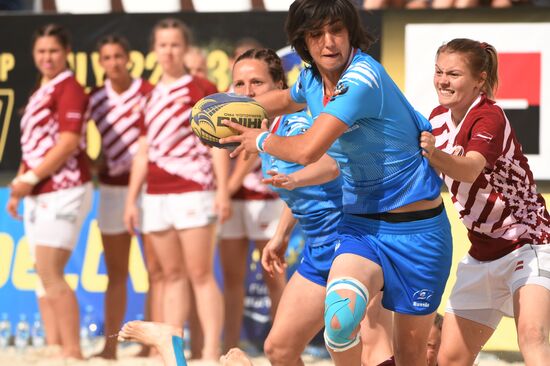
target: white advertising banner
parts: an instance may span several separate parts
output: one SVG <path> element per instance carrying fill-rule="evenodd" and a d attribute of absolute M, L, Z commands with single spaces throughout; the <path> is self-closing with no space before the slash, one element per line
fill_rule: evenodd
<path fill-rule="evenodd" d="M 550 23 L 450 23 L 448 24 L 407 24 L 405 32 L 405 93 L 415 108 L 427 117 L 438 104 L 437 96 L 433 84 L 435 54 L 439 46 L 455 38 L 468 38 L 491 44 L 497 49 L 499 56 L 499 86 L 496 96 L 497 103 L 503 108 L 513 126 L 527 156 L 532 170 L 536 179 L 550 180 L 550 43 L 547 38 L 550 33 Z"/>

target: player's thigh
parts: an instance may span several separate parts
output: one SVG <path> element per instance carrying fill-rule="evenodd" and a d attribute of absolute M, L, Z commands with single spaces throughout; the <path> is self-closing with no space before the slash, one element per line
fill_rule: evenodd
<path fill-rule="evenodd" d="M 296 271 L 286 286 L 279 304 L 273 325 L 268 337 L 268 342 L 275 347 L 291 348 L 301 353 L 310 340 L 320 331 L 324 323 L 323 317 L 324 309 L 325 287 L 319 285 L 306 279 Z"/>
<path fill-rule="evenodd" d="M 426 341 L 434 319 L 435 313 L 424 315 L 414 315 L 398 313 L 394 313 L 394 328 L 393 337 L 397 349 L 401 348 L 412 347 L 423 349 L 426 347 Z"/>
<path fill-rule="evenodd" d="M 111 235 L 107 234 L 101 234 L 104 251 L 104 257 L 109 276 L 114 272 L 119 273 L 126 273 L 128 270 L 129 253 L 130 251 L 131 237 L 126 231 L 125 233 L 115 234 Z"/>
<path fill-rule="evenodd" d="M 368 289 L 370 298 L 371 297 L 377 294 L 383 286 L 383 277 L 382 268 L 377 264 L 367 258 L 348 253 L 344 253 L 337 256 L 334 260 L 329 273 L 328 281 L 329 283 L 339 278 L 343 278 L 350 277 L 359 281 Z"/>
<path fill-rule="evenodd" d="M 186 272 L 183 259 L 183 255 L 177 232 L 173 229 L 169 229 L 163 231 L 147 233 L 152 247 L 166 280 L 170 280 L 173 275 L 179 277 Z"/>
<path fill-rule="evenodd" d="M 476 310 L 470 311 L 461 310 L 461 316 L 456 314 L 447 312 L 444 317 L 441 340 L 441 344 L 438 357 L 438 365 L 442 366 L 451 365 L 472 365 L 478 353 L 494 332 L 494 329 L 477 321 L 466 318 L 467 317 L 475 319 L 480 317 L 487 318 L 486 310 L 482 313 Z"/>
<path fill-rule="evenodd" d="M 70 250 L 42 245 L 38 244 L 35 249 L 36 261 L 35 267 L 38 274 L 44 283 L 44 286 L 48 286 L 52 280 L 58 280 L 63 278 L 64 269 L 72 253 Z"/>
<path fill-rule="evenodd" d="M 372 299 L 367 308 L 367 312 L 365 317 L 361 323 L 361 342 L 363 346 L 362 353 L 362 362 L 367 365 L 377 365 L 388 359 L 393 355 L 392 342 L 393 313 L 383 307 L 381 303 L 382 293 L 379 293 Z"/>
<path fill-rule="evenodd" d="M 243 239 L 222 239 L 219 245 L 219 251 L 222 268 L 224 275 L 224 283 L 234 283 L 242 286 L 245 275 L 247 270 L 246 265 L 249 248 L 249 240 L 245 238 Z"/>
<path fill-rule="evenodd" d="M 208 274 L 213 273 L 214 256 L 215 246 L 215 224 L 209 224 L 209 225 L 191 228 L 183 230 L 178 230 L 178 234 L 183 250 L 184 256 L 184 260 L 188 269 L 189 275 L 193 278 L 200 277 Z"/>

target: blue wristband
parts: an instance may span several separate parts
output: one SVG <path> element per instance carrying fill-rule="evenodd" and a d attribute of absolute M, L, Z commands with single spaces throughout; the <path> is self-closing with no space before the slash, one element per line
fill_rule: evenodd
<path fill-rule="evenodd" d="M 263 146 L 265 142 L 265 141 L 269 135 L 269 133 L 268 131 L 264 131 L 257 136 L 256 141 L 256 146 L 258 151 L 263 152 L 264 152 L 264 150 Z"/>

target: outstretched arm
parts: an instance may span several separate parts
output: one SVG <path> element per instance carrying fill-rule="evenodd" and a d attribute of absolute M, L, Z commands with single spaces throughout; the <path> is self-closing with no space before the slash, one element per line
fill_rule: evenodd
<path fill-rule="evenodd" d="M 242 152 L 253 153 L 257 152 L 260 148 L 269 154 L 283 160 L 295 162 L 305 166 L 310 164 L 320 159 L 323 154 L 327 151 L 337 138 L 345 132 L 348 128 L 346 124 L 335 117 L 328 114 L 322 113 L 305 133 L 300 135 L 285 137 L 278 136 L 274 134 L 270 134 L 262 141 L 258 136 L 267 132 L 256 129 L 247 128 L 233 122 L 227 121 L 223 121 L 226 125 L 236 130 L 241 134 L 225 138 L 220 140 L 220 143 L 229 143 L 236 142 L 241 144 L 231 153 L 232 158 Z M 257 146 L 258 142 L 262 146 Z"/>
<path fill-rule="evenodd" d="M 290 190 L 300 187 L 323 184 L 332 180 L 339 176 L 340 173 L 338 165 L 335 160 L 326 154 L 324 154 L 319 160 L 299 170 L 288 175 L 271 170 L 267 172 L 272 177 L 261 180 L 265 184 L 270 184 L 274 186 Z"/>

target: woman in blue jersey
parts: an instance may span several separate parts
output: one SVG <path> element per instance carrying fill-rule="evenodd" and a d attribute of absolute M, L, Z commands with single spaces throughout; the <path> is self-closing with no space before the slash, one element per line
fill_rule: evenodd
<path fill-rule="evenodd" d="M 268 274 L 284 273 L 284 256 L 288 243 L 287 238 L 297 220 L 300 224 L 305 237 L 304 257 L 295 274 L 286 286 L 278 307 L 273 326 L 266 341 L 264 349 L 272 365 L 283 365 L 288 366 L 302 363 L 300 356 L 308 343 L 323 327 L 323 307 L 328 274 L 333 257 L 336 243 L 336 229 L 342 217 L 342 183 L 336 162 L 326 154 L 313 164 L 305 168 L 301 165 L 274 158 L 267 154 L 261 152 L 262 170 L 266 178 L 265 183 L 271 183 L 273 188 L 287 205 L 281 217 L 276 233 L 263 250 L 262 263 Z M 251 49 L 237 58 L 233 70 L 233 86 L 236 93 L 255 97 L 275 89 L 286 89 L 285 75 L 279 58 L 272 49 Z M 270 122 L 269 131 L 279 136 L 293 136 L 303 134 L 311 125 L 312 119 L 305 111 L 276 117 Z M 377 365 L 391 357 L 390 337 L 383 337 L 390 313 L 384 312 L 386 323 L 376 322 L 379 327 L 374 330 L 378 342 L 371 347 L 377 349 L 364 353 L 365 360 Z M 369 311 L 373 316 L 379 312 L 379 307 L 375 304 Z"/>
<path fill-rule="evenodd" d="M 241 144 L 233 153 L 262 151 L 281 159 L 305 165 L 312 164 L 327 152 L 339 163 L 343 180 L 343 206 L 344 216 L 338 229 L 339 243 L 330 273 L 325 301 L 325 339 L 337 364 L 354 364 L 359 357 L 359 324 L 372 297 L 384 289 L 382 304 L 394 313 L 394 348 L 397 364 L 410 366 L 425 365 L 426 341 L 449 274 L 452 250 L 450 227 L 439 194 L 441 180 L 423 157 L 417 142 L 421 131 L 431 129 L 428 121 L 415 111 L 380 64 L 364 52 L 373 40 L 363 29 L 357 11 L 349 0 L 297 0 L 290 6 L 286 27 L 290 43 L 310 66 L 303 70 L 294 86 L 289 90 L 272 91 L 256 98 L 272 116 L 295 112 L 308 106 L 315 120 L 312 126 L 303 134 L 283 137 L 268 131 L 252 130 L 227 122 L 242 134 L 224 139 L 222 143 L 237 142 Z"/>

